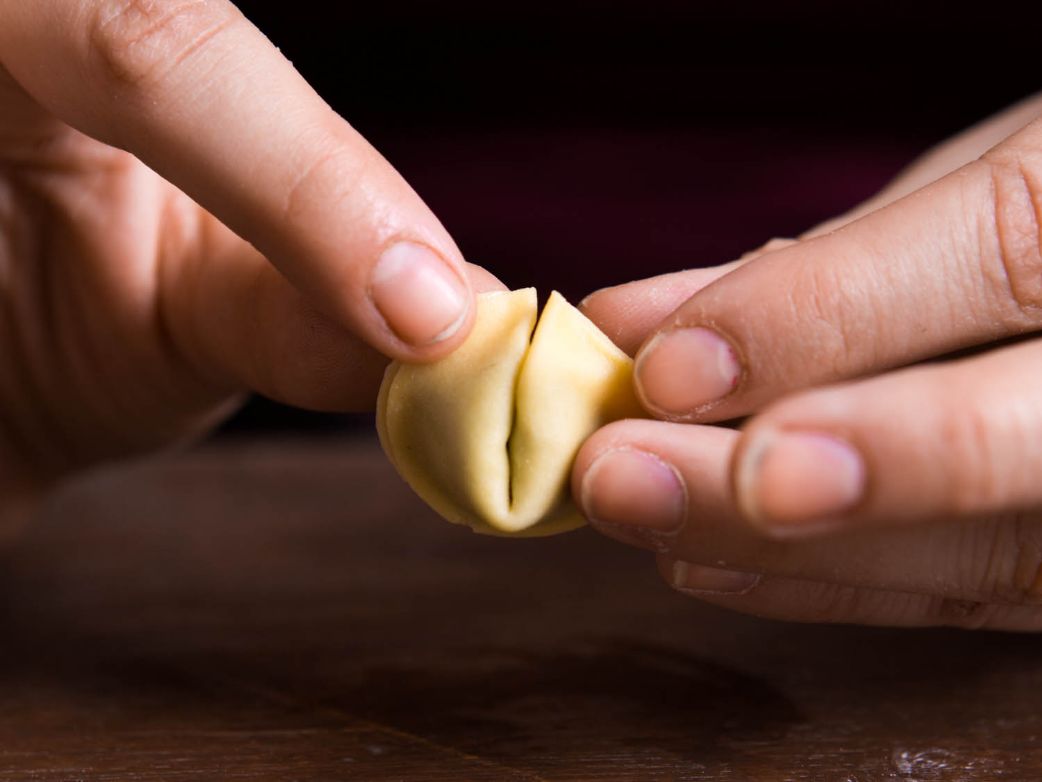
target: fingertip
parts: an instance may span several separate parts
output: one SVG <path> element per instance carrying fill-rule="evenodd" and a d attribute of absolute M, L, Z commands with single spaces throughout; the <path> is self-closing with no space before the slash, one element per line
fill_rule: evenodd
<path fill-rule="evenodd" d="M 597 430 L 586 439 L 578 451 L 574 462 L 572 476 L 576 499 L 580 497 L 581 480 L 591 465 L 601 453 L 637 440 L 635 426 L 645 422 L 633 420 L 620 420 L 608 424 Z"/>
<path fill-rule="evenodd" d="M 639 424 L 651 422 L 634 420 L 619 420 L 608 424 L 597 430 L 584 441 L 574 460 L 570 481 L 573 500 L 582 513 L 589 521 L 591 514 L 590 502 L 591 488 L 590 474 L 594 471 L 594 466 L 603 454 L 641 442 Z"/>
<path fill-rule="evenodd" d="M 605 287 L 590 293 L 578 303 L 577 308 L 621 349 L 631 356 L 636 352 L 643 338 L 643 334 L 657 322 L 653 313 L 633 306 L 629 299 L 630 294 L 626 289 L 639 283 L 630 283 L 625 285 Z"/>
<path fill-rule="evenodd" d="M 493 274 L 483 267 L 472 263 L 464 262 L 464 272 L 475 294 L 480 294 L 490 292 L 498 292 L 508 290 L 507 286 Z"/>
<path fill-rule="evenodd" d="M 371 272 L 368 297 L 386 325 L 401 342 L 412 348 L 424 348 L 451 339 L 465 323 L 472 306 L 473 297 L 468 281 L 450 264 L 431 248 L 420 243 L 406 240 L 396 242 L 383 250 Z"/>
<path fill-rule="evenodd" d="M 380 281 L 390 289 L 381 291 L 389 300 L 382 309 L 373 302 L 379 318 L 384 319 L 386 326 L 384 330 L 388 343 L 383 349 L 385 353 L 396 359 L 411 362 L 426 362 L 445 357 L 461 345 L 467 338 L 473 327 L 476 315 L 476 297 L 485 293 L 507 291 L 508 287 L 492 273 L 477 264 L 462 261 L 462 272 L 458 276 L 463 293 L 466 297 L 464 311 L 457 321 L 453 321 L 426 344 L 413 344 L 402 338 L 402 334 L 389 323 L 384 312 L 391 311 L 405 319 L 405 328 L 417 333 L 415 322 L 423 313 L 417 313 L 417 298 L 421 307 L 430 307 L 431 303 L 427 300 L 431 292 L 423 283 L 413 290 L 396 290 L 385 280 Z M 444 261 L 451 274 L 456 275 L 455 266 Z M 392 257 L 392 264 L 402 262 Z M 415 271 L 404 271 L 407 276 Z M 442 283 L 435 283 L 435 289 Z"/>
<path fill-rule="evenodd" d="M 685 484 L 678 469 L 652 450 L 627 446 L 603 449 L 589 465 L 583 475 L 579 492 L 582 510 L 594 528 L 606 535 L 628 544 L 659 551 L 669 550 L 671 540 L 677 537 L 685 524 L 688 504 Z"/>
<path fill-rule="evenodd" d="M 852 444 L 831 432 L 810 430 L 794 431 L 758 427 L 736 451 L 733 477 L 736 505 L 749 523 L 770 535 L 779 538 L 802 537 L 837 528 L 864 497 L 867 483 L 867 471 L 864 458 Z"/>
<path fill-rule="evenodd" d="M 610 302 L 612 295 L 621 289 L 633 284 L 634 283 L 622 284 L 624 285 L 602 287 L 586 295 L 576 306 L 587 317 L 596 322 L 596 317 L 598 313 L 603 307 L 605 302 Z"/>
<path fill-rule="evenodd" d="M 689 420 L 708 411 L 731 394 L 738 388 L 744 374 L 743 362 L 733 343 L 714 329 L 702 327 L 670 327 L 655 334 L 637 353 L 634 370 L 635 386 L 642 405 L 656 416 L 672 420 Z"/>
<path fill-rule="evenodd" d="M 586 296 L 578 305 L 580 310 L 629 355 L 635 355 L 642 344 L 656 328 L 691 296 L 733 268 L 734 264 L 726 264 L 719 267 L 675 272 L 600 289 Z"/>

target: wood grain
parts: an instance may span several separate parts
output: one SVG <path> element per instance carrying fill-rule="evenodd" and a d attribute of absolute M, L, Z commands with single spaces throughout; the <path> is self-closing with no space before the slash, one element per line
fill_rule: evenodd
<path fill-rule="evenodd" d="M 546 540 L 503 540 L 479 537 L 434 518 L 395 477 L 371 439 L 332 442 L 239 442 L 98 473 L 62 491 L 5 557 L 0 573 L 0 780 L 77 780 L 485 780 L 530 782 L 613 780 L 790 780 L 864 782 L 883 780 L 1029 780 L 1042 778 L 1042 640 L 1031 636 L 781 625 L 721 613 L 672 594 L 657 581 L 648 558 L 584 531 Z"/>

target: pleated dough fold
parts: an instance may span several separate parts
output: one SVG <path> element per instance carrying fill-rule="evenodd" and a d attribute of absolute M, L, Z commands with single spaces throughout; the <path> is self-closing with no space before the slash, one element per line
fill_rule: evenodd
<path fill-rule="evenodd" d="M 569 497 L 570 469 L 582 441 L 598 427 L 619 418 L 644 416 L 632 390 L 632 360 L 557 292 L 552 293 L 537 324 L 537 294 L 532 288 L 479 296 L 476 325 L 464 344 L 443 361 L 424 365 L 392 363 L 385 375 L 378 402 L 377 426 L 383 448 L 402 476 L 423 499 L 449 521 L 468 525 L 478 532 L 506 535 L 549 535 L 582 526 L 584 520 Z"/>

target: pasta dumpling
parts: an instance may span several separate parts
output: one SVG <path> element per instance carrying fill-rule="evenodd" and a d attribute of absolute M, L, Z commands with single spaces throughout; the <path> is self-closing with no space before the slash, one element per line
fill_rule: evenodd
<path fill-rule="evenodd" d="M 552 293 L 537 324 L 537 294 L 532 288 L 479 295 L 475 327 L 463 345 L 440 362 L 422 365 L 393 362 L 386 372 L 378 400 L 377 427 L 383 448 L 401 475 L 427 503 L 448 520 L 488 534 L 537 536 L 567 531 L 585 523 L 570 497 L 568 476 L 581 442 L 598 427 L 619 418 L 644 416 L 632 389 L 632 360 L 557 292 Z"/>

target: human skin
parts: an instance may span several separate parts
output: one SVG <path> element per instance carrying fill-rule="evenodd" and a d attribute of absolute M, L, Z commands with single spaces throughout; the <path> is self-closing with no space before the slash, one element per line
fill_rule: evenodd
<path fill-rule="evenodd" d="M 655 552 L 661 574 L 673 587 L 707 602 L 776 619 L 895 625 L 949 625 L 1018 630 L 1042 630 L 1042 340 L 1042 155 L 1042 99 L 1034 97 L 933 150 L 869 203 L 794 240 L 779 240 L 725 267 L 674 274 L 599 291 L 583 302 L 584 311 L 625 349 L 636 353 L 636 385 L 644 405 L 660 420 L 616 422 L 594 434 L 582 448 L 573 473 L 573 493 L 595 528 L 614 538 Z M 745 418 L 739 430 L 710 425 Z"/>
<path fill-rule="evenodd" d="M 249 390 L 311 410 L 371 409 L 387 357 L 423 362 L 444 356 L 465 338 L 473 322 L 473 292 L 502 286 L 486 272 L 466 264 L 446 230 L 395 170 L 314 92 L 271 43 L 230 4 L 221 0 L 0 0 L 0 358 L 0 530 L 14 526 L 41 492 L 65 475 L 101 461 L 160 449 L 195 439 L 228 414 Z"/>

